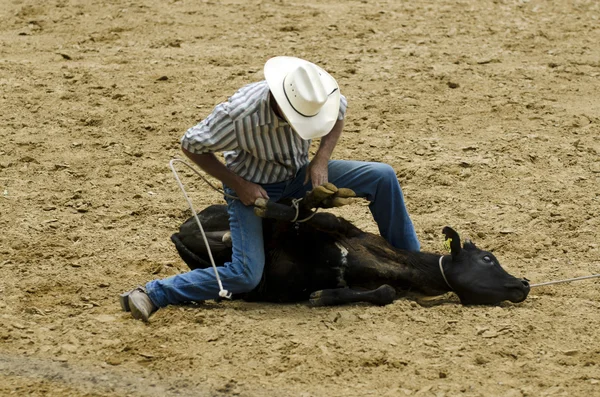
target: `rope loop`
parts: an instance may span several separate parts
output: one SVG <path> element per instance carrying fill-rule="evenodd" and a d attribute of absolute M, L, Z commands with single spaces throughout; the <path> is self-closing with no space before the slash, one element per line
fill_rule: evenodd
<path fill-rule="evenodd" d="M 307 217 L 301 220 L 298 220 L 299 223 L 305 222 L 311 219 L 317 214 L 318 210 L 318 207 L 312 214 Z"/>
<path fill-rule="evenodd" d="M 294 207 L 295 211 L 296 212 L 294 217 L 291 221 L 292 223 L 296 222 L 297 219 L 299 215 L 299 204 L 302 199 L 303 198 L 294 198 L 296 199 L 292 199 L 292 206 Z"/>
<path fill-rule="evenodd" d="M 295 209 L 296 213 L 294 217 L 290 222 L 294 223 L 296 222 L 300 223 L 305 222 L 311 219 L 314 217 L 318 210 L 318 208 L 310 215 L 304 219 L 298 220 L 299 213 L 300 211 L 299 207 L 299 203 L 304 199 L 302 198 L 294 198 L 296 199 L 292 199 L 292 206 Z"/>

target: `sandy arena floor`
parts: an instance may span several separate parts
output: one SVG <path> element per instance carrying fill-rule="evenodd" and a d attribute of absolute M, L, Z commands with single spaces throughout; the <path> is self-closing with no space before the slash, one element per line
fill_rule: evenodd
<path fill-rule="evenodd" d="M 492 307 L 462 307 L 454 302 L 426 308 L 407 298 L 385 307 L 358 305 L 330 308 L 237 302 L 207 302 L 196 307 L 171 307 L 160 311 L 146 325 L 121 312 L 116 295 L 136 285 L 187 270 L 168 238 L 190 213 L 167 165 L 171 158 L 180 156 L 179 140 L 185 130 L 207 115 L 212 107 L 246 83 L 262 79 L 263 62 L 275 55 L 297 55 L 322 65 L 336 77 L 350 104 L 345 131 L 333 157 L 387 162 L 395 167 L 424 250 L 442 252 L 441 227 L 448 225 L 495 253 L 509 272 L 539 282 L 600 273 L 600 4 L 590 0 L 374 1 L 158 0 L 0 0 L 0 395 L 77 396 L 600 396 L 600 280 L 591 280 L 534 289 L 526 302 Z M 222 201 L 221 197 L 185 171 L 192 198 L 197 208 Z M 356 205 L 338 211 L 367 231 L 377 231 L 366 206 Z"/>

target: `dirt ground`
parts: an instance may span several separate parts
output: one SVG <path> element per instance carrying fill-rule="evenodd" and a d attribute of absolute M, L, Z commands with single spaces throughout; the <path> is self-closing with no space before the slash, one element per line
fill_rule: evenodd
<path fill-rule="evenodd" d="M 346 128 L 333 157 L 387 162 L 395 167 L 424 250 L 443 253 L 441 230 L 446 224 L 496 255 L 508 271 L 535 283 L 600 273 L 600 7 L 597 1 L 428 0 L 415 2 L 362 0 L 251 1 L 0 0 L 0 395 L 63 396 L 563 396 L 600 396 L 600 282 L 596 279 L 533 289 L 526 302 L 492 307 L 462 307 L 453 299 L 429 309 L 408 298 L 384 307 L 357 305 L 314 309 L 304 303 L 288 305 L 209 301 L 198 305 L 162 309 L 145 325 L 119 310 L 117 294 L 154 278 L 161 278 L 187 270 L 168 238 L 190 213 L 168 166 L 169 159 L 180 156 L 179 140 L 183 133 L 243 84 L 262 79 L 262 64 L 273 55 L 306 57 L 334 74 L 349 101 Z M 187 171 L 182 174 L 197 208 L 223 200 Z M 337 211 L 365 230 L 377 232 L 366 206 L 357 204 Z"/>

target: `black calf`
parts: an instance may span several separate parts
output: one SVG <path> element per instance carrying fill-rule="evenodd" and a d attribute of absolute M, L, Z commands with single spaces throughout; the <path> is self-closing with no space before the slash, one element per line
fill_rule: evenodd
<path fill-rule="evenodd" d="M 395 299 L 397 290 L 417 290 L 427 294 L 438 294 L 453 290 L 464 304 L 494 304 L 507 300 L 521 303 L 529 294 L 529 286 L 526 280 L 517 279 L 506 272 L 490 252 L 480 250 L 470 241 L 461 246 L 459 235 L 449 227 L 443 229 L 451 249 L 451 256 L 420 252 L 410 252 L 396 249 L 379 236 L 362 231 L 344 219 L 328 213 L 317 213 L 310 221 L 298 224 L 270 219 L 264 219 L 264 234 L 266 261 L 263 277 L 258 287 L 249 293 L 238 297 L 255 301 L 287 302 L 308 300 L 315 305 L 333 305 L 362 301 L 380 305 L 387 304 Z M 231 259 L 231 248 L 224 236 L 228 230 L 226 207 L 214 205 L 202 211 L 199 215 L 204 229 L 207 233 L 213 256 L 218 266 Z M 203 240 L 194 219 L 190 217 L 172 237 L 181 257 L 191 269 L 209 267 L 210 263 Z M 274 213 L 285 213 L 286 217 L 295 216 L 295 212 L 283 209 Z"/>

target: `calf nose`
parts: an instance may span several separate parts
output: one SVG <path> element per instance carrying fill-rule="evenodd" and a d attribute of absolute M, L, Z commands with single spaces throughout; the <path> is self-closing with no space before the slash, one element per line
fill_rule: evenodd
<path fill-rule="evenodd" d="M 512 288 L 513 296 L 508 299 L 514 303 L 518 303 L 524 301 L 527 297 L 530 291 L 530 287 L 529 280 L 525 279 L 517 279 L 519 283 L 513 283 Z"/>

